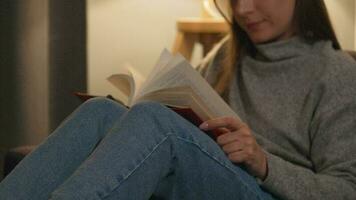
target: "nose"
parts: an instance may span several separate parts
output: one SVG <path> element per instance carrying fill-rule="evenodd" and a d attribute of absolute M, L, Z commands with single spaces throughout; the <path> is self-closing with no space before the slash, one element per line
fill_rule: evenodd
<path fill-rule="evenodd" d="M 236 14 L 240 16 L 245 16 L 254 11 L 255 9 L 255 5 L 254 0 L 236 0 L 235 4 L 235 8 L 234 9 Z"/>

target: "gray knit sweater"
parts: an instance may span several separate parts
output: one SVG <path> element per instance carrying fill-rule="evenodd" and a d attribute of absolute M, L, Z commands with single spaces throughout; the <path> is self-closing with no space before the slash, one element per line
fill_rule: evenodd
<path fill-rule="evenodd" d="M 246 55 L 243 59 L 230 86 L 229 102 L 231 106 L 253 131 L 258 143 L 267 151 L 268 167 L 268 175 L 264 181 L 259 181 L 262 187 L 280 199 L 293 200 L 339 200 L 343 199 L 356 200 L 356 62 L 343 52 L 334 50 L 330 42 L 323 41 L 310 44 L 297 37 L 289 40 L 258 46 L 259 60 Z M 214 83 L 218 72 L 220 68 L 217 61 L 219 56 L 217 56 L 207 70 L 205 76 L 210 83 Z"/>

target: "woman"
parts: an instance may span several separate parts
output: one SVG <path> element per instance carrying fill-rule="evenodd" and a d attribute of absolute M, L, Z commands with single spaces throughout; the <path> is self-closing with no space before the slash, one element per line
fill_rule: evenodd
<path fill-rule="evenodd" d="M 95 99 L 88 101 L 79 108 L 42 144 L 19 164 L 15 169 L 0 185 L 0 199 L 147 199 L 153 194 L 157 197 L 174 199 L 356 199 L 356 87 L 356 67 L 351 58 L 338 51 L 340 48 L 327 16 L 323 0 L 232 0 L 232 36 L 226 52 L 218 55 L 206 71 L 207 80 L 225 97 L 240 116 L 244 122 L 228 117 L 209 120 L 200 125 L 200 130 L 162 105 L 150 102 L 139 104 L 129 110 L 109 100 Z M 213 141 L 203 131 L 221 129 L 226 132 Z M 220 59 L 225 53 L 226 59 Z"/>

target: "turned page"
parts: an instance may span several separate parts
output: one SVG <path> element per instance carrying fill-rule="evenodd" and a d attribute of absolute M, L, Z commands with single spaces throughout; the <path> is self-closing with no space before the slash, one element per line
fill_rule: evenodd
<path fill-rule="evenodd" d="M 148 93 L 164 88 L 164 83 L 163 86 L 161 81 L 158 81 L 168 73 L 170 73 L 171 69 L 175 67 L 180 63 L 184 61 L 185 59 L 183 56 L 179 55 L 174 56 L 166 49 L 164 49 L 161 54 L 157 63 L 147 77 L 143 85 L 143 87 L 141 87 L 137 93 L 138 93 L 135 97 L 135 99 L 138 99 Z"/>
<path fill-rule="evenodd" d="M 132 102 L 136 95 L 138 88 L 142 87 L 143 83 L 145 79 L 144 76 L 133 67 L 131 65 L 127 63 L 121 68 L 117 74 L 114 74 L 107 78 L 107 80 L 111 83 L 117 88 L 125 95 L 128 97 L 128 106 L 130 106 Z"/>
<path fill-rule="evenodd" d="M 134 103 L 138 102 L 142 98 L 147 94 L 160 90 L 170 90 L 174 92 L 176 88 L 189 87 L 201 100 L 205 105 L 203 106 L 209 108 L 212 113 L 214 113 L 214 117 L 229 116 L 238 117 L 237 115 L 226 103 L 215 91 L 203 77 L 184 59 L 180 56 L 174 56 L 168 63 L 165 67 L 168 69 L 153 78 L 144 88 L 145 88 L 143 95 L 139 95 L 139 99 L 134 99 Z"/>

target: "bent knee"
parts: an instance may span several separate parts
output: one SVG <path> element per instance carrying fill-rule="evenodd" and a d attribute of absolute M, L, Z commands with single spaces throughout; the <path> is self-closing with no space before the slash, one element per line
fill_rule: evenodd
<path fill-rule="evenodd" d="M 142 101 L 144 102 L 140 102 L 131 107 L 131 111 L 145 112 L 153 112 L 165 110 L 168 108 L 166 106 L 158 102 L 152 101 Z"/>
<path fill-rule="evenodd" d="M 105 97 L 94 97 L 96 98 L 92 98 L 86 101 L 81 105 L 81 109 L 91 111 L 93 110 L 98 111 L 98 110 L 110 112 L 108 111 L 114 111 L 116 110 L 123 111 L 127 109 L 122 105 L 119 103 Z"/>
<path fill-rule="evenodd" d="M 172 111 L 169 109 L 164 105 L 160 103 L 152 101 L 146 101 L 138 103 L 131 107 L 130 112 L 132 113 L 136 113 L 142 116 L 143 115 L 158 116 L 162 117 L 168 114 L 168 113 Z"/>

